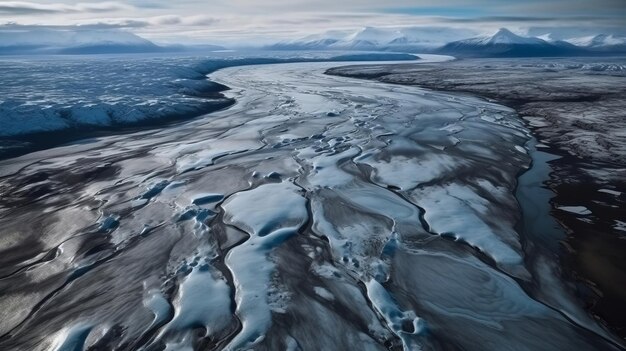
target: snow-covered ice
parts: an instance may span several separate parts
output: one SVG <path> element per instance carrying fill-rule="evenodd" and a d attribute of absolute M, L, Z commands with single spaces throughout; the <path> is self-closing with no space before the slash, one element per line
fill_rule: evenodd
<path fill-rule="evenodd" d="M 305 54 L 285 52 L 280 53 L 255 52 L 251 53 L 214 53 L 208 57 L 170 56 L 149 56 L 130 57 L 126 56 L 60 57 L 51 56 L 20 58 L 7 57 L 0 59 L 0 138 L 40 132 L 101 129 L 168 119 L 184 119 L 204 114 L 228 106 L 234 102 L 219 93 L 228 88 L 209 80 L 206 75 L 222 67 L 256 64 L 305 61 L 407 60 L 417 58 L 413 55 L 382 53 L 341 54 L 343 52 Z"/>
<path fill-rule="evenodd" d="M 576 323 L 581 319 L 563 317 L 580 313 L 564 303 L 550 309 L 541 294 L 525 289 L 534 282 L 533 270 L 526 267 L 525 245 L 515 229 L 522 216 L 514 194 L 518 175 L 529 167 L 530 157 L 523 149 L 530 135 L 513 110 L 481 99 L 417 88 L 325 75 L 334 62 L 231 67 L 211 73 L 211 80 L 232 88 L 224 94 L 238 103 L 227 109 L 174 125 L 88 139 L 1 161 L 0 197 L 0 224 L 6 234 L 0 240 L 0 311 L 11 311 L 12 318 L 0 319 L 0 349 L 47 350 L 68 341 L 76 349 L 244 349 L 365 350 L 456 348 L 483 350 L 558 348 L 609 348 L 606 335 Z"/>

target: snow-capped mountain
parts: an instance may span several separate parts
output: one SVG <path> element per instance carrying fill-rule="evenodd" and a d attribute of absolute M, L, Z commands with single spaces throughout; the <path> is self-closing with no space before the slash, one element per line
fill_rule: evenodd
<path fill-rule="evenodd" d="M 574 45 L 584 47 L 604 47 L 618 45 L 626 45 L 626 38 L 621 37 L 617 37 L 609 34 L 599 34 L 599 35 L 576 38 L 567 39 L 566 41 Z"/>
<path fill-rule="evenodd" d="M 372 43 L 378 45 L 382 45 L 404 37 L 403 33 L 399 30 L 393 29 L 386 29 L 371 27 L 365 27 L 347 36 L 345 40 L 349 42 L 367 42 Z"/>
<path fill-rule="evenodd" d="M 275 50 L 342 50 L 387 51 L 423 53 L 431 52 L 461 56 L 504 57 L 561 56 L 599 55 L 626 52 L 626 39 L 610 35 L 603 35 L 565 40 L 558 36 L 554 37 L 548 32 L 537 37 L 519 35 L 505 28 L 500 29 L 492 35 L 466 38 L 477 33 L 467 29 L 435 27 L 365 27 L 357 30 L 336 30 L 307 36 L 299 39 L 280 42 L 268 48 Z"/>
<path fill-rule="evenodd" d="M 467 39 L 462 41 L 468 44 L 481 45 L 542 45 L 546 43 L 546 41 L 535 37 L 523 37 L 515 34 L 506 28 L 502 28 L 491 36 L 479 37 Z"/>
<path fill-rule="evenodd" d="M 25 54 L 34 53 L 67 54 L 112 53 L 137 52 L 155 52 L 163 49 L 150 41 L 129 32 L 118 30 L 89 30 L 85 29 L 73 30 L 66 30 L 42 28 L 34 29 L 0 29 L 0 54 Z"/>
<path fill-rule="evenodd" d="M 567 39 L 566 41 L 572 44 L 586 49 L 593 53 L 608 54 L 621 54 L 626 53 L 626 37 L 620 37 L 609 34 L 598 34 L 598 35 Z"/>
<path fill-rule="evenodd" d="M 536 38 L 543 40 L 547 42 L 554 42 L 558 40 L 553 39 L 551 33 L 547 33 L 542 35 L 536 36 Z"/>
<path fill-rule="evenodd" d="M 462 56 L 515 57 L 546 56 L 561 56 L 582 54 L 586 51 L 569 43 L 558 41 L 550 42 L 540 38 L 534 37 L 524 37 L 516 34 L 505 28 L 502 28 L 492 35 L 455 41 L 447 44 L 437 50 L 437 52 Z"/>
<path fill-rule="evenodd" d="M 280 42 L 269 47 L 278 50 L 309 50 L 313 49 L 322 50 L 371 50 L 394 51 L 430 51 L 451 41 L 460 39 L 468 35 L 468 31 L 459 29 L 438 27 L 403 27 L 391 28 L 366 27 L 353 31 L 330 31 L 319 34 L 311 35 L 299 39 Z"/>
<path fill-rule="evenodd" d="M 379 48 L 381 44 L 386 42 L 395 38 L 392 34 L 386 31 L 371 27 L 366 27 L 356 32 L 342 31 L 330 31 L 325 33 L 310 35 L 300 39 L 280 42 L 269 47 L 273 49 L 286 50 L 330 50 L 334 49 L 353 50 L 371 50 Z"/>

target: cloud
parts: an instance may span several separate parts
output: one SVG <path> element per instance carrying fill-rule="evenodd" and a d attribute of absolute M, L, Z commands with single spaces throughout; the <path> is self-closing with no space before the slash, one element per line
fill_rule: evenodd
<path fill-rule="evenodd" d="M 7 1 L 3 2 L 0 2 L 0 14 L 19 15 L 45 14 L 60 13 L 89 13 L 112 12 L 116 11 L 133 10 L 132 6 L 116 2 L 84 3 L 78 3 L 71 5 L 70 4 L 58 3 L 43 4 L 31 2 L 11 1 Z"/>
<path fill-rule="evenodd" d="M 529 1 L 512 3 L 501 7 L 501 11 L 505 10 L 509 13 L 515 13 L 536 14 L 540 13 L 550 15 L 557 17 L 566 16 L 592 16 L 615 17 L 620 17 L 623 19 L 626 14 L 626 8 L 624 0 L 596 0 L 592 1 L 586 0 L 552 0 L 548 1 L 542 0 Z"/>
<path fill-rule="evenodd" d="M 520 23 L 528 23 L 558 22 L 597 21 L 610 21 L 606 17 L 594 16 L 582 16 L 562 17 L 516 16 L 485 16 L 483 17 L 461 18 L 442 18 L 442 20 L 452 23 L 486 23 L 497 22 Z"/>
<path fill-rule="evenodd" d="M 527 29 L 526 35 L 531 36 L 537 36 L 549 34 L 552 39 L 559 40 L 595 35 L 599 33 L 610 33 L 619 36 L 626 36 L 626 29 L 624 26 L 618 27 L 599 27 L 595 26 L 591 27 L 579 26 L 562 26 L 558 27 L 550 26 L 532 26 Z"/>
<path fill-rule="evenodd" d="M 178 42 L 221 42 L 246 41 L 254 44 L 293 39 L 334 29 L 353 31 L 365 26 L 389 27 L 394 26 L 435 26 L 473 30 L 486 34 L 501 27 L 508 27 L 523 33 L 530 27 L 565 27 L 608 28 L 604 32 L 611 33 L 622 27 L 625 19 L 623 0 L 527 0 L 523 2 L 496 0 L 401 0 L 292 0 L 287 2 L 282 0 L 110 0 L 99 3 L 95 0 L 79 0 L 77 4 L 69 0 L 42 0 L 8 1 L 0 0 L 0 23 L 13 22 L 30 25 L 67 26 L 89 29 L 122 28 L 156 41 Z"/>
<path fill-rule="evenodd" d="M 142 28 L 152 25 L 146 21 L 138 20 L 120 20 L 118 21 L 109 23 L 103 22 L 97 22 L 81 24 L 61 25 L 50 25 L 28 24 L 20 24 L 12 22 L 0 24 L 0 32 L 9 31 L 21 31 L 38 30 L 42 29 L 47 30 L 100 30 L 119 29 Z"/>
<path fill-rule="evenodd" d="M 8 22 L 0 25 L 0 31 L 5 30 L 21 30 L 44 29 L 72 30 L 87 29 L 91 30 L 104 29 L 122 29 L 145 28 L 149 27 L 158 28 L 170 28 L 175 27 L 179 28 L 186 27 L 209 27 L 219 22 L 218 18 L 201 15 L 186 16 L 170 15 L 164 15 L 145 18 L 121 18 L 80 20 L 74 23 L 70 24 L 57 25 L 53 24 L 22 24 L 14 22 Z"/>
<path fill-rule="evenodd" d="M 219 19 L 212 17 L 201 15 L 188 16 L 168 15 L 158 16 L 147 19 L 146 22 L 151 25 L 170 25 L 193 26 L 207 26 L 212 25 L 219 22 Z"/>

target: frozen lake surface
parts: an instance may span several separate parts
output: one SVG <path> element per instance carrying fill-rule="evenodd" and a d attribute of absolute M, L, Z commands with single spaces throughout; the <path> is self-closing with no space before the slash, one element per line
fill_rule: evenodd
<path fill-rule="evenodd" d="M 230 108 L 183 123 L 138 132 L 89 139 L 0 162 L 0 312 L 0 349 L 33 350 L 119 349 L 172 350 L 403 350 L 523 350 L 618 349 L 613 338 L 591 319 L 568 292 L 550 255 L 529 256 L 528 243 L 515 229 L 522 217 L 515 195 L 518 176 L 530 166 L 529 133 L 513 110 L 478 98 L 322 74 L 337 63 L 292 63 L 228 68 L 212 73 L 209 79 L 232 88 L 225 95 L 237 102 Z"/>

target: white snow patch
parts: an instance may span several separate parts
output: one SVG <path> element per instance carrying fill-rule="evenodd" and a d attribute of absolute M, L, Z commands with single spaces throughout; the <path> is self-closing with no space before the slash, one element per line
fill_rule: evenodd
<path fill-rule="evenodd" d="M 422 189 L 416 189 L 411 195 L 411 200 L 425 209 L 424 217 L 431 226 L 432 230 L 438 233 L 452 235 L 465 241 L 481 250 L 494 259 L 497 263 L 512 266 L 519 265 L 522 261 L 517 233 L 505 223 L 501 224 L 497 229 L 491 228 L 486 219 L 490 218 L 489 211 L 490 202 L 472 191 L 469 187 L 454 183 L 443 186 L 434 186 Z M 502 189 L 495 189 L 491 191 L 506 191 Z"/>
<path fill-rule="evenodd" d="M 617 231 L 622 231 L 626 232 L 626 222 L 618 220 L 616 220 L 615 223 L 614 229 L 619 230 Z"/>
<path fill-rule="evenodd" d="M 334 295 L 326 289 L 325 288 L 316 286 L 315 288 L 314 286 L 314 290 L 317 295 L 327 300 L 332 301 L 334 300 Z"/>
<path fill-rule="evenodd" d="M 180 285 L 178 295 L 174 303 L 176 311 L 174 318 L 167 326 L 161 334 L 167 331 L 180 331 L 193 329 L 197 324 L 204 325 L 207 330 L 207 335 L 214 335 L 226 327 L 229 323 L 231 319 L 231 315 L 230 306 L 231 302 L 230 293 L 230 288 L 224 279 L 211 272 L 209 267 L 198 266 L 186 277 Z"/>
<path fill-rule="evenodd" d="M 618 191 L 607 189 L 599 189 L 598 192 L 604 193 L 616 196 L 619 196 L 623 193 Z"/>
<path fill-rule="evenodd" d="M 592 214 L 590 210 L 583 206 L 558 206 L 557 209 L 579 215 L 583 215 L 584 216 Z"/>
<path fill-rule="evenodd" d="M 421 346 L 408 336 L 412 334 L 418 334 L 422 332 L 424 328 L 424 321 L 417 317 L 413 311 L 402 311 L 397 305 L 390 294 L 386 290 L 378 281 L 372 279 L 365 283 L 367 290 L 367 294 L 374 307 L 384 318 L 388 326 L 402 341 L 404 350 L 420 350 Z M 409 333 L 403 330 L 403 324 L 407 322 L 411 322 L 413 326 L 413 332 Z"/>
<path fill-rule="evenodd" d="M 236 226 L 247 232 L 251 236 L 247 241 L 232 249 L 226 257 L 226 263 L 232 272 L 236 289 L 237 313 L 242 322 L 242 331 L 228 344 L 227 349 L 246 349 L 261 341 L 271 322 L 272 307 L 268 298 L 269 293 L 276 294 L 276 289 L 270 286 L 274 265 L 268 257 L 271 251 L 295 233 L 307 220 L 306 199 L 298 194 L 298 188 L 291 183 L 276 183 L 263 185 L 252 190 L 237 193 L 226 200 L 223 206 L 225 214 L 224 219 L 225 223 Z"/>

